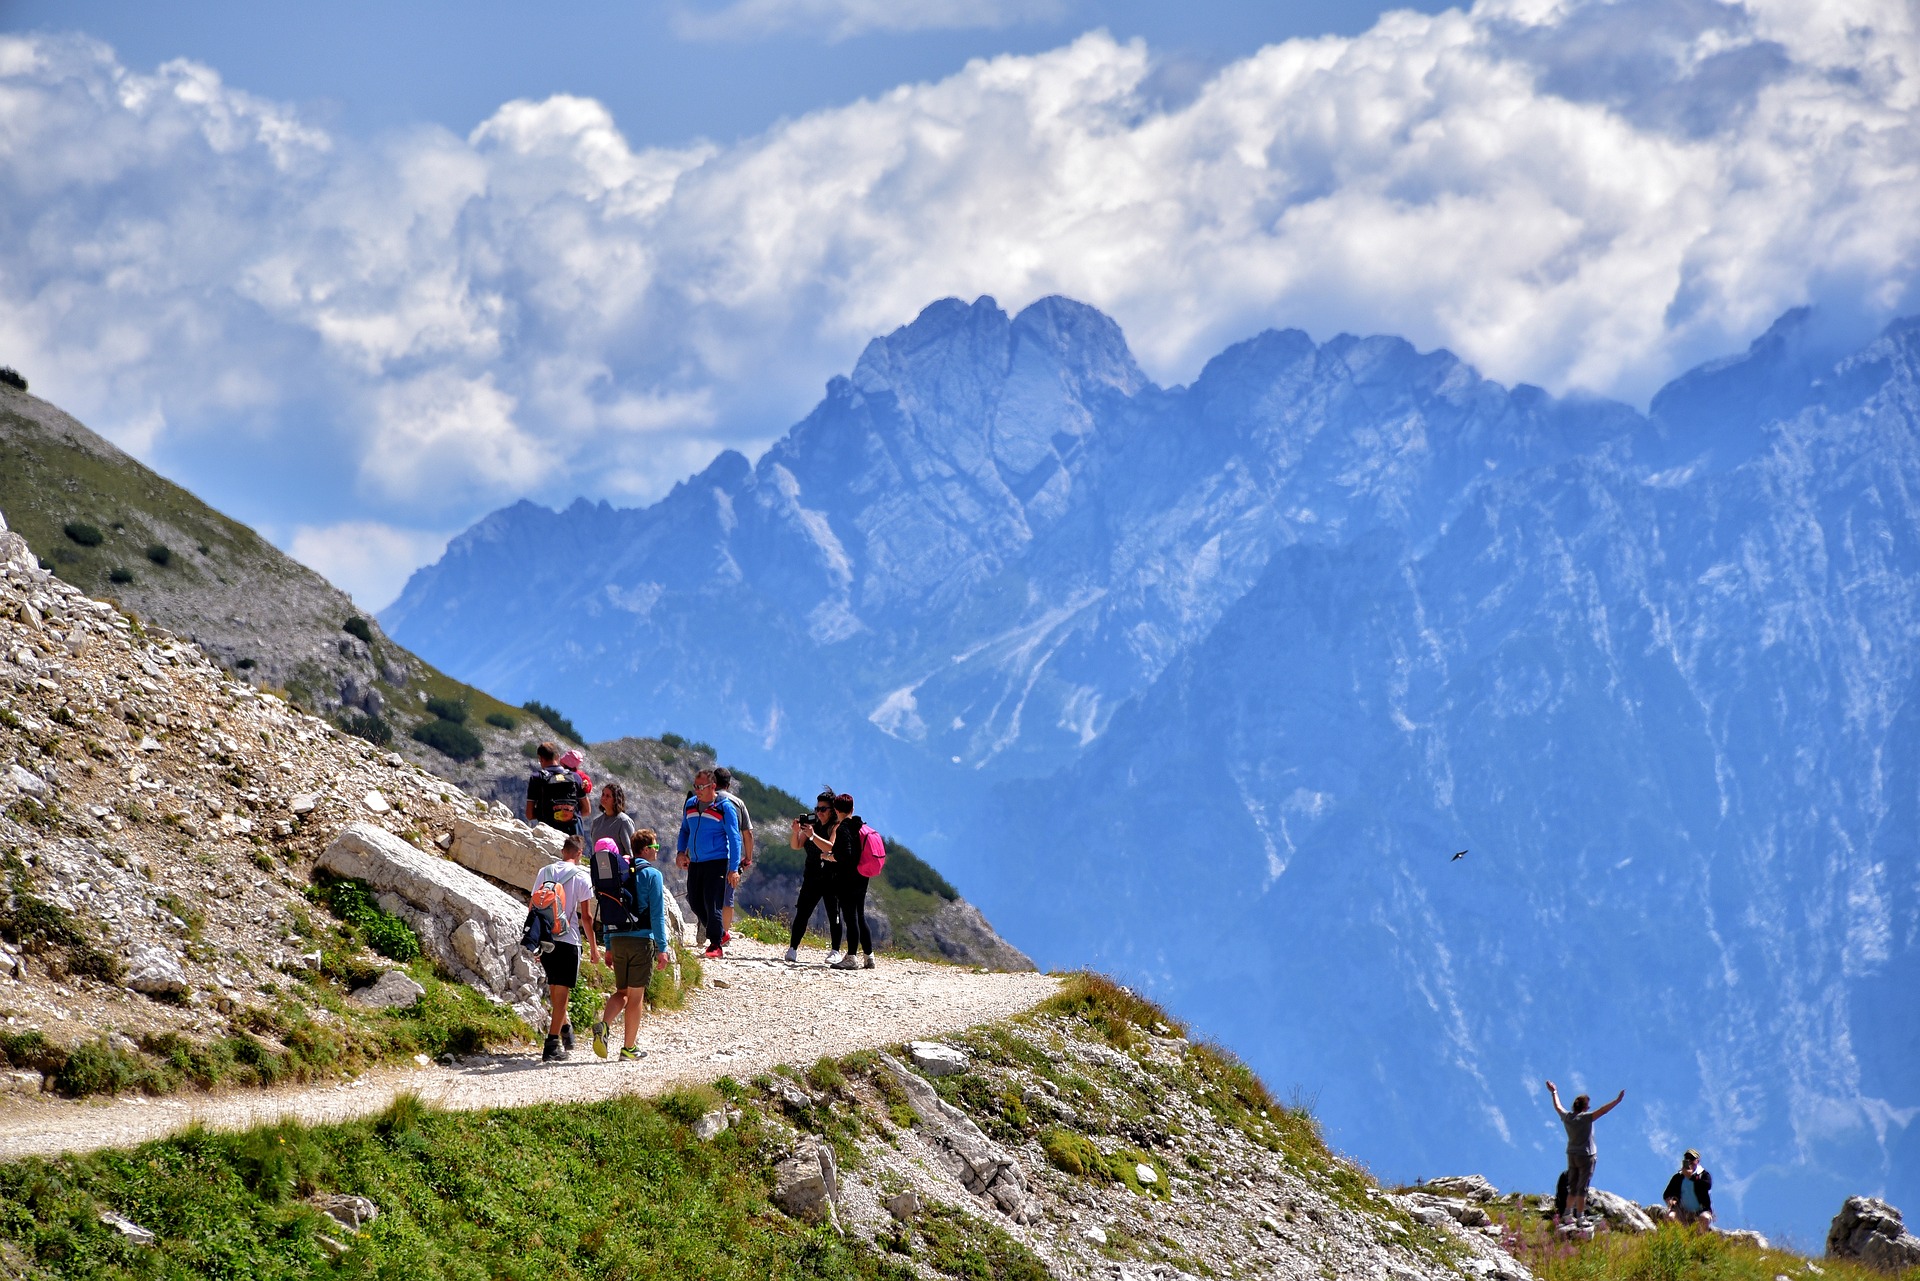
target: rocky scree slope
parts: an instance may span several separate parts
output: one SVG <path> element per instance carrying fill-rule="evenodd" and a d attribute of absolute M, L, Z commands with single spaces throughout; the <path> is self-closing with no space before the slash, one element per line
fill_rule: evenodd
<path fill-rule="evenodd" d="M 532 1012 L 525 973 L 487 994 L 446 979 L 420 948 L 437 942 L 425 917 L 406 923 L 403 905 L 345 891 L 322 894 L 346 919 L 313 901 L 311 871 L 342 830 L 356 823 L 424 857 L 433 837 L 480 807 L 449 783 L 229 675 L 192 643 L 143 626 L 41 569 L 22 538 L 0 529 L 0 921 L 0 1043 L 12 1091 L 80 1093 L 331 1074 L 406 1055 L 466 1052 L 523 1035 L 519 1013 Z M 418 990 L 392 1010 L 372 1009 L 352 996 L 396 969 Z M 491 889 L 504 913 L 514 900 Z"/>

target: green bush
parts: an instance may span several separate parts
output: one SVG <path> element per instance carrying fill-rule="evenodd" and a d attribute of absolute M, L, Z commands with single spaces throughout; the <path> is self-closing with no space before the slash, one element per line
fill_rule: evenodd
<path fill-rule="evenodd" d="M 421 948 L 417 935 L 405 920 L 379 909 L 368 883 L 356 879 L 335 877 L 324 872 L 318 874 L 311 895 L 324 904 L 333 915 L 356 929 L 369 947 L 380 954 L 404 963 L 421 956 Z"/>
<path fill-rule="evenodd" d="M 371 644 L 373 640 L 373 635 L 369 621 L 365 617 L 351 616 L 342 625 L 343 630 L 365 642 Z"/>
<path fill-rule="evenodd" d="M 136 1086 L 144 1075 L 143 1064 L 117 1050 L 103 1037 L 73 1046 L 53 1077 L 52 1086 L 58 1093 L 74 1098 L 103 1094 L 115 1094 Z"/>
<path fill-rule="evenodd" d="M 392 726 L 377 713 L 353 713 L 342 716 L 338 721 L 339 727 L 346 732 L 379 746 L 384 746 L 390 743 L 393 737 Z"/>
<path fill-rule="evenodd" d="M 484 719 L 487 724 L 505 730 L 511 730 L 517 727 L 518 722 L 510 714 L 499 711 L 494 711 L 487 714 Z"/>
<path fill-rule="evenodd" d="M 172 552 L 165 544 L 156 542 L 148 545 L 145 552 L 147 559 L 157 566 L 164 567 L 168 566 L 172 558 Z"/>
<path fill-rule="evenodd" d="M 904 845 L 889 839 L 885 841 L 887 860 L 883 873 L 884 880 L 895 888 L 920 891 L 951 901 L 959 899 L 958 891 L 934 868 Z"/>
<path fill-rule="evenodd" d="M 108 577 L 111 583 L 122 585 L 134 582 L 134 576 L 132 571 L 124 567 L 115 567 L 110 570 Z"/>
<path fill-rule="evenodd" d="M 673 732 L 663 732 L 659 737 L 659 741 L 670 748 L 679 749 L 686 747 L 688 741 L 683 737 Z"/>
<path fill-rule="evenodd" d="M 101 530 L 92 524 L 80 521 L 69 521 L 63 527 L 64 534 L 74 542 L 83 546 L 96 547 L 102 544 L 104 536 Z"/>
<path fill-rule="evenodd" d="M 1040 1135 L 1040 1144 L 1052 1164 L 1071 1175 L 1106 1179 L 1109 1175 L 1104 1159 L 1095 1145 L 1083 1135 L 1066 1129 L 1050 1128 Z"/>
<path fill-rule="evenodd" d="M 413 738 L 433 748 L 456 761 L 468 761 L 480 758 L 484 750 L 480 740 L 465 725 L 442 719 L 428 722 L 413 728 L 410 732 Z"/>
<path fill-rule="evenodd" d="M 528 700 L 521 705 L 522 709 L 540 719 L 558 734 L 576 743 L 584 743 L 585 739 L 568 718 L 553 707 L 537 700 Z"/>
<path fill-rule="evenodd" d="M 24 392 L 28 390 L 28 383 L 25 377 L 11 366 L 0 367 L 0 383 Z"/>
<path fill-rule="evenodd" d="M 428 699 L 425 705 L 427 711 L 433 716 L 446 721 L 458 724 L 464 723 L 468 719 L 469 711 L 467 704 L 461 700 L 436 696 Z"/>

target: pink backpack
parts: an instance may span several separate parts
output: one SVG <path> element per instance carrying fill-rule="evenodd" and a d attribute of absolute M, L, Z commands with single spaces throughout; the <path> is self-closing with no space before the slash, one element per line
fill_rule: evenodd
<path fill-rule="evenodd" d="M 856 869 L 860 876 L 870 878 L 880 874 L 885 867 L 886 853 L 884 840 L 875 828 L 863 825 L 861 836 L 861 847 Z"/>

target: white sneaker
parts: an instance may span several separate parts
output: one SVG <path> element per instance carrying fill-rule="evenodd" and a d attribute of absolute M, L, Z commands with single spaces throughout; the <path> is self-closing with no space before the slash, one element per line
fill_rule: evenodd
<path fill-rule="evenodd" d="M 836 949 L 828 952 L 824 959 L 824 964 L 829 967 L 833 967 L 837 965 L 841 958 L 841 953 Z"/>
<path fill-rule="evenodd" d="M 787 963 L 797 963 L 799 959 L 798 948 L 789 947 L 784 954 L 784 958 Z"/>

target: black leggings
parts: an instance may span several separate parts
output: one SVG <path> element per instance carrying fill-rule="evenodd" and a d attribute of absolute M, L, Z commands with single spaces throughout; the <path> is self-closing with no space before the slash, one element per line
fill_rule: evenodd
<path fill-rule="evenodd" d="M 873 949 L 865 908 L 869 878 L 855 873 L 841 875 L 837 885 L 841 912 L 846 928 L 848 955 L 859 950 L 871 957 Z"/>
<path fill-rule="evenodd" d="M 817 907 L 824 907 L 830 931 L 832 950 L 839 951 L 842 939 L 842 922 L 838 897 L 829 872 L 823 871 L 811 874 L 803 874 L 790 937 L 790 947 L 797 949 Z"/>

